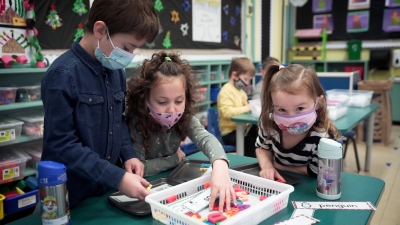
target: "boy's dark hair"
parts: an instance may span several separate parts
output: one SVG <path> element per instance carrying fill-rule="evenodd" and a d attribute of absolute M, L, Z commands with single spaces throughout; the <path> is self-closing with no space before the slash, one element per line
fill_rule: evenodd
<path fill-rule="evenodd" d="M 233 58 L 230 65 L 229 73 L 229 77 L 231 77 L 233 72 L 236 72 L 237 74 L 238 75 L 243 74 L 249 72 L 255 75 L 255 67 L 253 63 L 251 62 L 249 58 L 245 57 L 236 57 L 238 58 Z"/>
<path fill-rule="evenodd" d="M 268 56 L 263 60 L 262 65 L 262 70 L 264 70 L 265 71 L 268 65 L 273 62 L 278 62 L 279 64 L 279 60 L 273 57 L 269 56 Z"/>
<path fill-rule="evenodd" d="M 141 40 L 145 38 L 149 44 L 154 41 L 157 36 L 159 31 L 158 18 L 157 14 L 155 10 L 153 1 L 149 0 L 94 0 L 89 12 L 85 27 L 86 32 L 94 33 L 93 32 L 94 25 L 96 21 L 103 21 L 107 26 L 110 36 L 116 33 L 133 33 L 137 39 Z"/>
<path fill-rule="evenodd" d="M 141 133 L 143 138 L 143 145 L 146 151 L 150 151 L 148 143 L 152 133 L 161 131 L 162 127 L 159 123 L 150 117 L 146 102 L 149 98 L 151 88 L 155 86 L 164 78 L 176 77 L 182 79 L 184 83 L 186 95 L 185 110 L 181 118 L 174 126 L 174 127 L 183 141 L 187 135 L 186 131 L 193 116 L 194 116 L 196 109 L 194 105 L 196 102 L 196 98 L 195 94 L 198 87 L 198 82 L 195 76 L 192 75 L 193 69 L 186 60 L 181 60 L 179 55 L 175 53 L 167 53 L 163 51 L 152 55 L 151 59 L 145 59 L 142 65 L 141 65 L 136 69 L 137 73 L 134 73 L 128 83 L 127 104 L 126 112 L 125 113 L 127 121 L 130 127 L 136 130 L 136 132 Z M 166 61 L 164 57 L 169 57 L 172 61 Z"/>

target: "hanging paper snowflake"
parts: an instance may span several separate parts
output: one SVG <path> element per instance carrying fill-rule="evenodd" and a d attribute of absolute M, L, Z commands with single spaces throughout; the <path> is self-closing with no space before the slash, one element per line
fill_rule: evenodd
<path fill-rule="evenodd" d="M 236 6 L 235 9 L 235 13 L 237 17 L 241 12 L 241 10 L 240 6 Z"/>
<path fill-rule="evenodd" d="M 159 12 L 163 10 L 164 9 L 163 4 L 161 0 L 156 0 L 154 4 L 155 9 Z"/>
<path fill-rule="evenodd" d="M 188 30 L 189 28 L 188 23 L 184 23 L 186 24 L 181 24 L 180 30 L 182 31 L 182 35 L 184 36 L 188 35 Z"/>
<path fill-rule="evenodd" d="M 228 15 L 229 11 L 229 6 L 227 3 L 224 7 L 223 5 L 223 10 L 225 15 Z"/>
<path fill-rule="evenodd" d="M 81 1 L 83 0 L 76 0 L 74 4 L 73 4 L 74 6 L 72 10 L 73 10 L 73 12 L 77 13 L 81 16 L 83 16 L 81 15 L 87 13 L 87 10 L 85 4 Z"/>
<path fill-rule="evenodd" d="M 75 43 L 77 39 L 84 36 L 84 33 L 83 24 L 81 23 L 78 24 L 78 30 L 77 28 L 74 38 L 73 42 L 74 41 Z"/>
<path fill-rule="evenodd" d="M 228 33 L 229 32 L 225 31 L 222 33 L 222 37 L 223 41 L 227 41 L 228 39 Z"/>
<path fill-rule="evenodd" d="M 179 22 L 180 20 L 179 16 L 179 12 L 178 12 L 175 10 L 174 10 L 170 12 L 171 16 L 171 21 L 175 23 Z"/>
<path fill-rule="evenodd" d="M 189 0 L 184 0 L 183 4 L 182 2 L 182 7 L 183 7 L 185 12 L 189 12 L 190 8 L 191 8 L 191 4 L 190 4 Z"/>
<path fill-rule="evenodd" d="M 172 46 L 170 36 L 170 31 L 168 31 L 163 41 L 163 44 L 162 45 L 167 49 L 171 47 Z"/>
<path fill-rule="evenodd" d="M 62 26 L 61 20 L 62 22 L 62 20 L 57 13 L 56 8 L 56 7 L 53 3 L 50 7 L 51 9 L 49 13 L 46 17 L 46 21 L 45 23 L 50 26 L 54 29 L 55 29 Z"/>

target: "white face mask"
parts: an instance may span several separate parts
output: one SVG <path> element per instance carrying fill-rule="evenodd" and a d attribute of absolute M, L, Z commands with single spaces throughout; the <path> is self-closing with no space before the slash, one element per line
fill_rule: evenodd
<path fill-rule="evenodd" d="M 111 39 L 107 28 L 107 34 L 110 41 L 114 49 L 112 50 L 111 55 L 107 57 L 101 50 L 99 46 L 99 39 L 98 41 L 98 45 L 95 51 L 95 56 L 100 63 L 105 67 L 114 70 L 121 69 L 127 67 L 131 62 L 135 56 L 134 54 L 126 51 L 118 47 L 115 47 Z"/>

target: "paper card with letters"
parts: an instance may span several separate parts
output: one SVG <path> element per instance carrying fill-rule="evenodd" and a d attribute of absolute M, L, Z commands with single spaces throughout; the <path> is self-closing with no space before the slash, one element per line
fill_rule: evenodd
<path fill-rule="evenodd" d="M 369 202 L 326 202 L 306 201 L 292 201 L 292 203 L 295 209 L 313 209 L 315 210 L 320 209 L 341 210 L 376 210 L 375 206 L 374 206 Z"/>

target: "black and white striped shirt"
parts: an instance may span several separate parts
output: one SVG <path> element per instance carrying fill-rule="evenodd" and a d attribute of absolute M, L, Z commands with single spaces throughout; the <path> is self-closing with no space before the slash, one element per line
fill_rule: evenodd
<path fill-rule="evenodd" d="M 261 148 L 265 150 L 274 150 L 274 158 L 276 162 L 282 165 L 291 166 L 307 166 L 307 171 L 310 176 L 316 176 L 318 172 L 318 146 L 319 142 L 322 137 L 328 137 L 327 132 L 320 133 L 315 131 L 311 131 L 305 138 L 296 145 L 289 149 L 285 149 L 281 144 L 281 136 L 277 131 L 271 140 L 267 140 L 266 132 L 264 134 L 263 129 L 259 129 L 257 140 L 255 145 L 257 148 Z"/>

